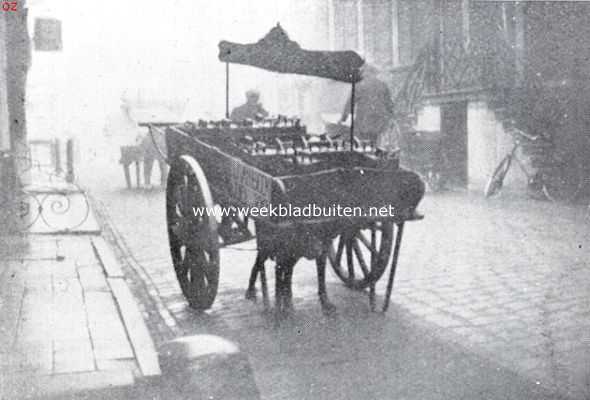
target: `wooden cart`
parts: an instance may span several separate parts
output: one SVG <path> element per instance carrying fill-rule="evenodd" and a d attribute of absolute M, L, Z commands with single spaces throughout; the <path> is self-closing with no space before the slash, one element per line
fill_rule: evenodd
<path fill-rule="evenodd" d="M 320 300 L 326 310 L 332 309 L 325 290 L 325 268 L 328 263 L 346 286 L 354 290 L 369 289 L 371 308 L 375 307 L 375 284 L 390 266 L 383 310 L 388 309 L 405 221 L 419 219 L 415 210 L 424 193 L 424 184 L 415 173 L 399 168 L 398 163 L 369 143 L 356 140 L 336 141 L 326 136 L 316 137 L 309 135 L 297 119 L 280 118 L 255 122 L 205 121 L 164 126 L 152 126 L 154 130 L 165 130 L 167 159 L 170 164 L 166 193 L 166 206 L 169 242 L 173 263 L 181 289 L 193 309 L 206 309 L 212 305 L 217 294 L 220 266 L 220 248 L 256 238 L 258 251 L 246 296 L 255 297 L 255 285 L 259 276 L 264 299 L 268 299 L 264 263 L 267 259 L 275 262 L 276 308 L 280 311 L 291 309 L 291 277 L 294 265 L 302 257 L 316 260 Z M 295 51 L 282 30 L 277 40 L 269 37 L 277 27 L 259 43 L 251 46 L 275 47 L 278 39 L 280 53 Z M 233 61 L 223 58 L 228 54 L 243 56 L 243 46 L 222 42 L 220 58 L 228 63 Z M 358 79 L 358 64 L 347 62 L 349 73 L 337 71 L 333 79 L 344 77 L 354 84 Z M 330 58 L 331 52 L 308 52 L 321 53 L 320 62 L 329 65 L 339 65 Z M 322 213 L 295 215 L 294 210 L 301 210 L 322 208 Z M 320 75 L 312 70 L 309 75 L 326 76 L 326 69 Z M 275 55 L 274 66 L 267 69 L 277 70 Z M 261 54 L 253 54 L 259 63 Z M 325 213 L 332 208 L 333 214 Z"/>

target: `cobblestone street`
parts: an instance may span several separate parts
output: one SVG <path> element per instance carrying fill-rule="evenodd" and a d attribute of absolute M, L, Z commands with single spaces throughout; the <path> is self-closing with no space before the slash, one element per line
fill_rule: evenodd
<path fill-rule="evenodd" d="M 106 189 L 99 180 L 91 183 L 92 193 L 108 214 L 117 236 L 146 289 L 151 307 L 157 309 L 162 337 L 193 333 L 214 332 L 237 341 L 250 355 L 263 398 L 312 398 L 314 393 L 322 393 L 320 397 L 341 398 L 362 392 L 371 398 L 389 397 L 394 391 L 402 398 L 439 398 L 446 389 L 439 385 L 440 392 L 433 395 L 431 372 L 413 376 L 420 369 L 440 368 L 436 360 L 448 353 L 454 363 L 444 365 L 448 387 L 471 385 L 482 379 L 492 381 L 497 378 L 467 368 L 471 358 L 479 360 L 475 364 L 505 373 L 516 374 L 528 382 L 580 399 L 590 396 L 590 274 L 588 267 L 589 217 L 586 207 L 561 205 L 528 200 L 511 195 L 487 201 L 477 193 L 449 193 L 427 196 L 420 208 L 427 218 L 407 225 L 390 311 L 384 315 L 369 313 L 367 295 L 345 289 L 333 273 L 328 275 L 328 290 L 339 311 L 334 319 L 322 315 L 316 293 L 315 265 L 309 261 L 299 261 L 294 274 L 295 318 L 276 329 L 260 303 L 254 305 L 243 298 L 249 271 L 255 257 L 253 241 L 222 251 L 220 287 L 216 302 L 206 314 L 198 315 L 189 309 L 177 285 L 168 252 L 164 213 L 164 193 L 161 189 L 125 191 L 121 177 L 113 169 L 110 181 L 114 189 Z M 378 294 L 384 294 L 383 278 L 378 287 Z"/>

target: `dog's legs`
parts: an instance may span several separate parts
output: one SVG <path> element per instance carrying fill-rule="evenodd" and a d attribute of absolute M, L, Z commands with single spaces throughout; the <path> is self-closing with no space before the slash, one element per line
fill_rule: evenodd
<path fill-rule="evenodd" d="M 292 299 L 292 292 L 291 288 L 292 282 L 292 275 L 294 266 L 297 260 L 291 257 L 284 258 L 280 258 L 277 260 L 275 272 L 275 288 L 276 308 L 277 314 L 281 317 L 288 315 L 293 310 Z"/>
<path fill-rule="evenodd" d="M 326 288 L 325 277 L 326 264 L 327 258 L 327 254 L 322 254 L 316 261 L 317 268 L 318 290 L 319 299 L 321 304 L 322 310 L 326 313 L 333 313 L 337 308 L 329 301 Z"/>
<path fill-rule="evenodd" d="M 256 283 L 259 273 L 260 273 L 263 296 L 265 295 L 266 287 L 266 275 L 264 269 L 264 263 L 267 257 L 264 253 L 259 251 L 257 255 L 256 259 L 251 271 L 248 288 L 245 295 L 246 299 L 251 300 L 256 300 Z"/>
<path fill-rule="evenodd" d="M 125 177 L 126 185 L 127 185 L 127 189 L 131 189 L 132 187 L 131 176 L 130 172 L 131 164 L 129 163 L 125 163 L 127 164 L 123 164 L 124 173 Z"/>
<path fill-rule="evenodd" d="M 293 310 L 292 280 L 293 273 L 295 264 L 298 260 L 290 259 L 285 267 L 285 311 L 290 312 Z"/>
<path fill-rule="evenodd" d="M 277 262 L 275 266 L 275 305 L 276 313 L 280 316 L 283 312 L 284 287 L 285 285 L 284 271 L 284 267 L 281 263 Z"/>
<path fill-rule="evenodd" d="M 264 307 L 267 308 L 269 307 L 269 300 L 267 282 L 266 273 L 264 265 L 264 261 L 263 261 L 259 271 L 260 275 L 262 294 Z"/>

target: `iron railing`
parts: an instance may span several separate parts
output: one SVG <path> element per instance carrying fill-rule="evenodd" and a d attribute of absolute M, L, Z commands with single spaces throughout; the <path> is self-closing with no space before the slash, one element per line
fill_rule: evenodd
<path fill-rule="evenodd" d="M 62 149 L 58 140 L 37 140 L 29 142 L 28 148 L 19 155 L 8 152 L 2 152 L 3 187 L 0 191 L 0 205 L 2 224 L 12 228 L 8 230 L 44 232 L 67 232 L 74 231 L 80 227 L 87 221 L 90 214 L 90 205 L 84 189 L 75 181 L 73 156 L 74 152 L 74 145 L 72 140 L 68 140 L 66 147 L 66 169 L 62 168 Z"/>

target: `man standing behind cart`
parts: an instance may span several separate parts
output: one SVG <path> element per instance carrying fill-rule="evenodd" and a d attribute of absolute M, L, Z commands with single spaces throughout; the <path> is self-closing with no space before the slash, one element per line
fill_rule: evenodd
<path fill-rule="evenodd" d="M 399 139 L 393 115 L 394 111 L 394 106 L 388 85 L 377 77 L 378 71 L 375 67 L 365 64 L 361 71 L 362 79 L 355 87 L 355 97 L 354 132 L 356 137 L 363 140 L 370 140 L 378 147 L 386 151 L 388 157 L 397 158 L 397 152 L 399 148 Z M 392 173 L 392 184 L 401 191 L 392 197 L 392 204 L 404 214 L 404 218 L 422 218 L 415 208 L 424 195 L 425 185 L 415 173 L 399 168 L 396 173 Z M 346 121 L 350 113 L 351 98 L 349 98 L 342 115 L 340 122 Z"/>
<path fill-rule="evenodd" d="M 397 134 L 393 128 L 394 124 L 393 117 L 394 106 L 389 89 L 386 83 L 378 78 L 378 69 L 371 65 L 366 64 L 362 69 L 362 80 L 355 85 L 355 100 L 354 129 L 355 137 L 364 140 L 369 140 L 377 146 L 386 150 L 391 151 L 397 149 L 398 145 L 398 141 Z M 347 120 L 351 110 L 351 98 L 349 97 L 342 114 L 340 121 L 341 123 Z"/>
<path fill-rule="evenodd" d="M 262 105 L 259 101 L 260 97 L 260 93 L 258 91 L 251 89 L 246 92 L 246 103 L 233 109 L 231 113 L 230 118 L 232 121 L 239 122 L 249 119 L 254 120 L 264 118 L 268 116 L 268 112 L 264 109 Z"/>

